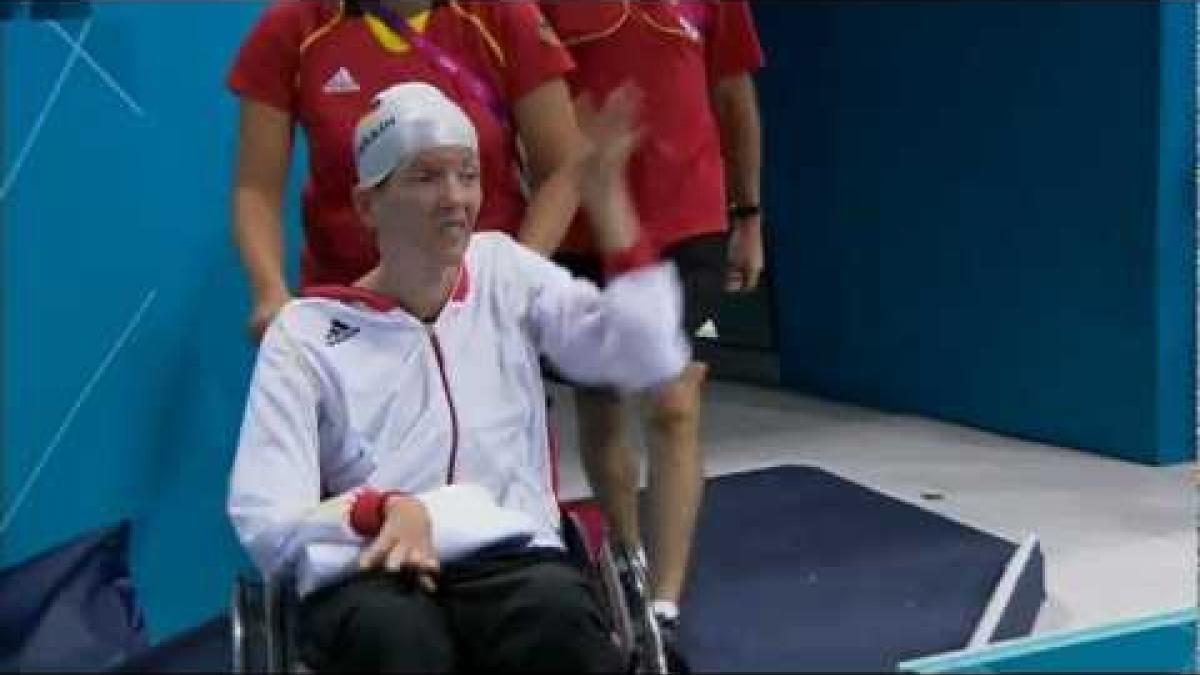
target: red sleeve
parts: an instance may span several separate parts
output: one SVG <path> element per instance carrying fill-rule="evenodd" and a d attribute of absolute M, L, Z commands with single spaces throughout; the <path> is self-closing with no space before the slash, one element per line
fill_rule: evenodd
<path fill-rule="evenodd" d="M 744 0 L 717 0 L 710 3 L 711 21 L 707 49 L 710 79 L 714 82 L 725 77 L 753 72 L 763 66 L 765 61 L 748 2 Z"/>
<path fill-rule="evenodd" d="M 286 112 L 294 112 L 296 91 L 295 82 L 302 44 L 307 35 L 314 31 L 319 18 L 312 10 L 321 4 L 304 0 L 281 0 L 268 8 L 241 46 L 227 80 L 228 88 L 240 97 L 267 104 Z"/>
<path fill-rule="evenodd" d="M 574 68 L 574 62 L 535 2 L 524 0 L 489 3 L 496 28 L 505 56 L 505 62 L 502 74 L 506 97 L 514 102 L 549 80 L 563 76 Z"/>

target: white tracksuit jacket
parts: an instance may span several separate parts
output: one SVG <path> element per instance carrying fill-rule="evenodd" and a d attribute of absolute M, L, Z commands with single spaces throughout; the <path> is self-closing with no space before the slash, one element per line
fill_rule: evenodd
<path fill-rule="evenodd" d="M 677 377 L 691 356 L 682 330 L 679 284 L 674 266 L 663 262 L 620 274 L 601 291 L 497 232 L 473 235 L 455 294 L 433 324 L 426 324 L 399 308 L 383 310 L 345 299 L 305 298 L 288 303 L 264 335 L 252 380 L 231 479 L 228 510 L 238 536 L 265 575 L 294 574 L 301 595 L 351 574 L 367 541 L 348 526 L 349 510 L 359 489 L 408 491 L 423 501 L 430 516 L 434 546 L 443 562 L 450 562 L 506 537 L 524 535 L 530 545 L 561 547 L 539 354 L 544 354 L 571 380 L 640 391 Z"/>

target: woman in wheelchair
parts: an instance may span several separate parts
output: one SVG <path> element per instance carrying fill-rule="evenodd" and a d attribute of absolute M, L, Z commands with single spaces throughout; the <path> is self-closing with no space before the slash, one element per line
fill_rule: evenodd
<path fill-rule="evenodd" d="M 580 117 L 590 150 L 574 164 L 580 199 L 604 252 L 611 282 L 601 291 L 499 233 L 471 234 L 482 199 L 476 133 L 466 115 L 436 88 L 410 82 L 383 91 L 353 133 L 357 172 L 355 206 L 378 237 L 380 265 L 350 287 L 318 287 L 284 307 L 263 338 L 252 381 L 231 480 L 228 509 L 238 536 L 265 577 L 291 580 L 301 598 L 298 631 L 303 662 L 319 670 L 390 671 L 486 670 L 615 672 L 627 665 L 612 642 L 610 624 L 579 568 L 567 560 L 560 531 L 539 358 L 543 355 L 572 380 L 635 390 L 650 389 L 677 377 L 690 357 L 682 330 L 678 281 L 673 266 L 658 262 L 640 235 L 623 176 L 637 134 L 632 128 L 637 96 L 620 88 L 598 110 L 581 103 Z M 571 219 L 574 204 L 563 204 L 561 213 L 536 215 Z"/>

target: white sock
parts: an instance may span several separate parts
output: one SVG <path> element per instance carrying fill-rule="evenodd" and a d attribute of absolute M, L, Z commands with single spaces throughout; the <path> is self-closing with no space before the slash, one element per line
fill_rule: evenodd
<path fill-rule="evenodd" d="M 679 616 L 679 610 L 676 602 L 658 599 L 651 602 L 651 609 L 656 616 L 667 621 L 676 621 Z"/>
<path fill-rule="evenodd" d="M 634 554 L 636 562 L 645 570 L 648 566 L 648 561 L 646 553 L 644 549 L 641 545 L 638 545 L 633 554 Z"/>

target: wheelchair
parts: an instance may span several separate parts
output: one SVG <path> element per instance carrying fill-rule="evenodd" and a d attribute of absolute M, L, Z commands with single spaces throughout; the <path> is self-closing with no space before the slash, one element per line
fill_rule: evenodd
<path fill-rule="evenodd" d="M 662 636 L 647 599 L 647 577 L 645 567 L 636 555 L 612 543 L 605 530 L 602 516 L 595 505 L 583 503 L 561 505 L 562 533 L 570 558 L 583 569 L 611 623 L 614 640 L 631 673 L 667 673 L 666 659 Z M 243 572 L 234 583 L 231 614 L 233 673 L 312 673 L 300 658 L 296 638 L 298 599 L 290 580 L 260 578 Z"/>
<path fill-rule="evenodd" d="M 667 658 L 662 634 L 649 602 L 648 574 L 642 559 L 624 547 L 613 543 L 602 512 L 596 504 L 579 501 L 560 503 L 561 534 L 570 559 L 583 570 L 612 626 L 612 637 L 631 673 L 668 673 Z M 296 640 L 298 600 L 292 580 L 263 578 L 243 572 L 235 580 L 230 615 L 234 673 L 304 673 L 313 672 L 301 660 Z M 558 446 L 556 430 L 552 424 L 549 433 L 555 495 L 558 494 Z"/>

